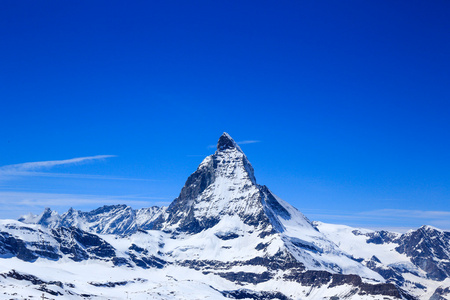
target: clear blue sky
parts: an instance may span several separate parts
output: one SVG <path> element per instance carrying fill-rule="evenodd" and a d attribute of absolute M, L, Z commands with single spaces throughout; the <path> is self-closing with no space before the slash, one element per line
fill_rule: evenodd
<path fill-rule="evenodd" d="M 70 207 L 87 210 L 106 204 L 125 203 L 137 208 L 170 203 L 178 194 L 185 181 L 205 156 L 214 152 L 213 145 L 225 130 L 241 145 L 255 169 L 257 181 L 296 207 L 311 219 L 366 227 L 413 228 L 425 223 L 450 230 L 450 3 L 446 1 L 217 1 L 5 1 L 0 2 L 0 218 L 15 218 L 28 212 L 39 213 L 46 205 L 62 213 Z M 84 157 L 76 163 L 64 160 Z M 38 164 L 21 165 L 27 162 L 49 162 Z"/>

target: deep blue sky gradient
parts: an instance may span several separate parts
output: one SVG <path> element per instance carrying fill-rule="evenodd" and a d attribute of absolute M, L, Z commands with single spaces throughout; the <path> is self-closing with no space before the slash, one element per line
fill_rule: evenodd
<path fill-rule="evenodd" d="M 135 207 L 168 203 L 177 196 L 188 175 L 193 172 L 204 157 L 214 152 L 213 146 L 224 130 L 237 141 L 260 141 L 241 146 L 254 166 L 257 179 L 314 220 L 375 227 L 416 227 L 426 223 L 450 230 L 450 124 L 450 2 L 446 1 L 155 1 L 3 1 L 0 5 L 0 100 L 0 166 L 30 162 L 109 154 L 118 156 L 90 163 L 57 167 L 41 171 L 53 173 L 96 175 L 108 177 L 104 179 L 32 176 L 0 177 L 0 198 L 1 218 L 13 218 L 30 211 L 37 213 L 48 204 L 61 213 L 71 206 L 81 209 L 91 209 L 108 202 L 88 203 L 64 200 L 62 194 L 118 197 L 117 202 L 130 202 Z M 12 208 L 6 192 L 29 193 L 29 204 Z M 56 193 L 61 201 L 45 202 L 43 195 L 33 198 L 36 193 Z"/>

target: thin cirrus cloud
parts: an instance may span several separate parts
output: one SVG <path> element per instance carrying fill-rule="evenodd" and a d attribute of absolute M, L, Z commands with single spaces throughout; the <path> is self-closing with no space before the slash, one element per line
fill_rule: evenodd
<path fill-rule="evenodd" d="M 377 210 L 365 212 L 360 213 L 360 215 L 364 216 L 392 218 L 398 218 L 404 216 L 405 218 L 426 219 L 431 219 L 450 218 L 450 211 L 432 211 L 414 210 L 392 209 L 380 209 L 382 210 Z"/>
<path fill-rule="evenodd" d="M 24 163 L 1 166 L 0 169 L 0 179 L 4 179 L 13 176 L 30 176 L 53 177 L 66 177 L 75 178 L 98 179 L 111 179 L 104 176 L 95 175 L 79 174 L 65 174 L 61 173 L 39 172 L 43 170 L 50 169 L 53 167 L 78 164 L 92 162 L 107 159 L 107 158 L 118 157 L 115 155 L 98 155 L 92 156 L 81 157 L 63 160 L 42 161 L 34 162 L 28 162 Z"/>
<path fill-rule="evenodd" d="M 87 163 L 117 157 L 116 155 L 97 155 L 93 156 L 81 157 L 63 160 L 31 162 L 9 165 L 0 167 L 0 179 L 7 179 L 13 177 L 22 176 L 45 177 L 61 178 L 84 179 L 107 180 L 118 180 L 141 181 L 155 181 L 154 179 L 128 178 L 113 176 L 96 175 L 88 174 L 64 173 L 46 172 L 42 172 L 42 170 L 51 169 L 52 167 Z"/>
<path fill-rule="evenodd" d="M 437 211 L 415 210 L 393 209 L 380 209 L 382 210 L 377 210 L 359 213 L 360 216 L 371 218 L 376 220 L 385 221 L 401 221 L 405 223 L 406 221 L 415 223 L 417 227 L 424 225 L 430 225 L 435 226 L 441 229 L 448 230 L 450 229 L 450 211 Z"/>
<path fill-rule="evenodd" d="M 416 210 L 394 209 L 381 209 L 379 210 L 367 211 L 355 213 L 351 213 L 335 211 L 328 211 L 306 210 L 304 212 L 316 217 L 320 217 L 333 218 L 337 220 L 348 219 L 354 220 L 375 219 L 387 219 L 392 218 L 396 219 L 403 218 L 420 220 L 421 219 L 439 219 L 446 218 L 450 219 L 450 211 L 432 211 Z"/>
<path fill-rule="evenodd" d="M 437 211 L 415 210 L 393 209 L 382 209 L 366 212 L 360 213 L 361 216 L 366 216 L 373 219 L 377 220 L 386 221 L 392 221 L 399 222 L 397 221 L 408 222 L 415 222 L 417 226 L 426 225 L 430 225 L 435 226 L 441 229 L 448 230 L 450 229 L 450 211 Z"/>
<path fill-rule="evenodd" d="M 47 169 L 56 166 L 76 164 L 96 160 L 100 160 L 113 157 L 116 157 L 116 155 L 97 155 L 93 156 L 81 157 L 63 160 L 43 161 L 22 163 L 18 164 L 8 165 L 0 167 L 0 173 L 7 173 L 22 172 L 33 171 L 41 169 Z"/>
<path fill-rule="evenodd" d="M 341 223 L 359 227 L 377 229 L 394 230 L 392 231 L 404 232 L 410 229 L 418 228 L 423 225 L 431 225 L 446 230 L 450 230 L 450 211 L 435 211 L 417 210 L 395 209 L 381 209 L 379 210 L 367 211 L 354 213 L 338 211 L 327 211 L 307 210 L 303 211 L 312 219 L 333 223 Z M 410 227 L 395 227 L 399 224 L 408 225 Z M 385 224 L 384 226 L 380 226 L 379 224 Z"/>
<path fill-rule="evenodd" d="M 134 178 L 129 178 L 113 176 L 97 175 L 88 174 L 66 173 L 43 172 L 33 172 L 28 171 L 24 172 L 17 172 L 8 174 L 6 175 L 22 176 L 45 177 L 61 178 L 78 179 L 84 179 L 107 180 L 111 180 L 132 181 L 161 181 L 156 179 Z M 0 174 L 1 176 L 1 171 Z"/>
<path fill-rule="evenodd" d="M 258 143 L 261 141 L 257 140 L 246 140 L 237 142 L 236 143 L 240 145 L 249 144 Z"/>
<path fill-rule="evenodd" d="M 168 198 L 162 197 L 152 197 L 137 195 L 123 195 L 119 196 L 109 195 L 72 194 L 56 193 L 22 192 L 12 191 L 0 191 L 0 206 L 9 205 L 12 203 L 17 206 L 67 206 L 67 202 L 77 206 L 88 205 L 117 204 L 126 202 L 128 205 L 147 203 L 155 203 L 155 200 L 159 204 L 166 205 Z"/>

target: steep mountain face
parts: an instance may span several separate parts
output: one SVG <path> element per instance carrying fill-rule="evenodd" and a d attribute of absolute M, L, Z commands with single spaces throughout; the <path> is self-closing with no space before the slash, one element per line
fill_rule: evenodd
<path fill-rule="evenodd" d="M 0 288 L 6 291 L 12 286 L 23 286 L 24 295 L 40 296 L 42 292 L 57 296 L 76 299 L 97 296 L 122 299 L 129 298 L 131 292 L 133 299 L 322 299 L 431 299 L 444 299 L 449 293 L 449 234 L 427 226 L 403 235 L 383 231 L 373 231 L 309 221 L 302 213 L 276 196 L 266 187 L 257 183 L 252 166 L 243 152 L 228 134 L 224 133 L 219 139 L 215 153 L 205 159 L 187 180 L 179 195 L 168 208 L 154 207 L 136 210 L 124 205 L 104 206 L 88 213 L 72 209 L 61 215 L 47 208 L 41 215 L 23 216 L 19 221 L 0 221 Z M 12 296 L 17 290 L 4 293 Z"/>
<path fill-rule="evenodd" d="M 262 200 L 262 196 L 255 180 L 253 169 L 245 155 L 227 133 L 220 137 L 217 145 L 218 149 L 215 154 L 208 157 L 202 162 L 198 168 L 187 180 L 179 195 L 168 208 L 165 214 L 161 215 L 155 224 L 155 229 L 160 229 L 164 231 L 173 231 L 189 233 L 197 233 L 203 230 L 208 229 L 218 224 L 222 216 L 239 216 L 247 225 L 264 226 L 269 226 L 270 222 L 265 215 Z"/>
<path fill-rule="evenodd" d="M 399 245 L 396 249 L 399 253 L 406 254 L 414 265 L 426 272 L 428 278 L 440 281 L 450 277 L 450 232 L 446 232 L 430 226 L 423 226 L 417 230 L 409 232 L 403 235 L 396 241 Z"/>

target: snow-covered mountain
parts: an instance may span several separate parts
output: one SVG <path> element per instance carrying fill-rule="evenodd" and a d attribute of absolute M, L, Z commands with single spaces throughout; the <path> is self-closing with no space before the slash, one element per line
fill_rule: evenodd
<path fill-rule="evenodd" d="M 145 230 L 153 228 L 153 223 L 161 213 L 165 211 L 165 207 L 158 207 L 156 206 L 135 210 L 128 206 L 124 205 L 106 205 L 89 212 L 83 212 L 72 208 L 60 216 L 56 211 L 52 211 L 50 208 L 46 208 L 42 214 L 38 215 L 29 214 L 21 217 L 19 221 L 29 224 L 36 224 L 43 225 L 50 228 L 67 227 L 74 227 L 91 232 L 99 234 L 127 234 L 135 232 L 139 229 Z"/>
<path fill-rule="evenodd" d="M 402 234 L 385 231 L 376 231 L 340 225 L 314 222 L 315 226 L 329 239 L 333 241 L 344 251 L 350 254 L 364 265 L 381 275 L 387 282 L 391 282 L 417 296 L 423 299 L 450 299 L 450 233 L 430 226 L 423 226 L 415 230 Z"/>
<path fill-rule="evenodd" d="M 219 139 L 216 152 L 204 159 L 197 169 L 187 180 L 179 195 L 168 208 L 154 207 L 136 210 L 124 205 L 105 206 L 89 212 L 83 212 L 72 209 L 61 215 L 47 208 L 41 215 L 27 215 L 17 221 L 7 220 L 0 221 L 0 288 L 6 292 L 0 298 L 39 296 L 43 294 L 75 299 L 94 297 L 113 299 L 219 299 L 223 298 L 240 299 L 443 299 L 449 295 L 449 233 L 428 226 L 403 235 L 386 232 L 379 232 L 309 221 L 302 213 L 275 195 L 266 187 L 257 183 L 252 166 L 243 152 L 228 134 L 224 133 Z"/>

